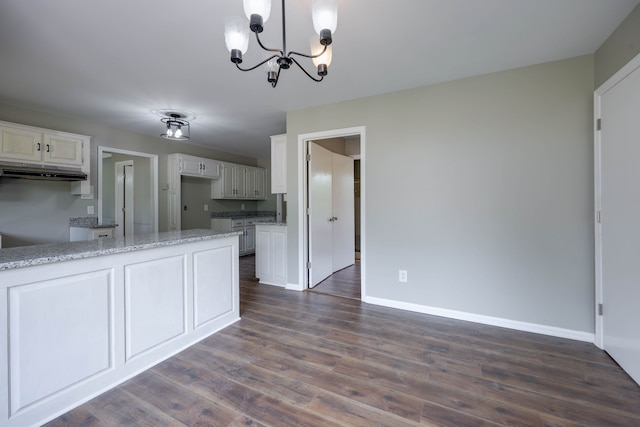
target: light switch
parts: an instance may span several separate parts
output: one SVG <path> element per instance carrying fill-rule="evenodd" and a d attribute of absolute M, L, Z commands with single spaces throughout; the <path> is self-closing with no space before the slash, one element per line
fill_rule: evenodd
<path fill-rule="evenodd" d="M 92 215 L 96 213 L 95 212 L 94 205 L 91 205 L 87 206 L 87 213 L 88 215 Z"/>

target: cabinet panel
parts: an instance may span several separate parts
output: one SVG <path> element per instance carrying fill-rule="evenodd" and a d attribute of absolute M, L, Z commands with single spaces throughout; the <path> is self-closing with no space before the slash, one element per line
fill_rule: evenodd
<path fill-rule="evenodd" d="M 0 144 L 0 157 L 8 160 L 32 162 L 40 162 L 42 157 L 42 133 L 28 130 L 16 129 L 9 127 L 1 127 L 0 132 L 1 137 Z"/>
<path fill-rule="evenodd" d="M 200 158 L 185 156 L 180 156 L 180 171 L 182 175 L 197 176 L 201 176 L 201 163 Z"/>
<path fill-rule="evenodd" d="M 286 161 L 287 163 L 286 148 L 286 134 L 273 136 L 271 138 L 271 193 L 275 194 L 280 193 L 287 193 L 287 187 L 286 182 L 287 176 Z"/>
<path fill-rule="evenodd" d="M 195 329 L 207 322 L 233 310 L 234 305 L 233 296 L 233 273 L 232 268 L 234 264 L 233 259 L 233 248 L 230 246 L 221 248 L 199 252 L 195 252 L 193 256 L 194 270 Z"/>
<path fill-rule="evenodd" d="M 113 303 L 113 271 L 108 269 L 89 273 L 63 277 L 10 288 L 9 292 L 10 394 L 10 413 L 14 414 L 22 408 L 56 392 L 63 391 L 82 380 L 96 375 L 112 366 L 111 345 L 113 334 L 113 320 L 111 310 Z"/>
<path fill-rule="evenodd" d="M 220 178 L 220 172 L 221 166 L 220 162 L 213 160 L 204 158 L 201 160 L 202 166 L 202 176 L 209 178 Z"/>
<path fill-rule="evenodd" d="M 167 258 L 125 266 L 125 303 L 126 357 L 127 361 L 136 356 L 186 332 L 185 317 L 185 296 L 186 280 L 184 255 Z"/>
<path fill-rule="evenodd" d="M 44 134 L 43 158 L 44 162 L 53 163 L 64 165 L 74 165 L 72 166 L 82 165 L 83 161 L 83 141 L 78 138 L 54 136 L 55 135 Z"/>

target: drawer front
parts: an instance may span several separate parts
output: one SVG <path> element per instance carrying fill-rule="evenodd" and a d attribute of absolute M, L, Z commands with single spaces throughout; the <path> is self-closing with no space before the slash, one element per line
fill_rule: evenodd
<path fill-rule="evenodd" d="M 239 227 L 243 227 L 245 224 L 246 219 L 234 219 L 232 222 L 232 227 L 234 228 Z"/>
<path fill-rule="evenodd" d="M 113 229 L 111 228 L 106 228 L 104 229 L 92 229 L 90 233 L 89 234 L 89 239 L 92 240 L 102 238 L 112 238 L 113 236 Z"/>

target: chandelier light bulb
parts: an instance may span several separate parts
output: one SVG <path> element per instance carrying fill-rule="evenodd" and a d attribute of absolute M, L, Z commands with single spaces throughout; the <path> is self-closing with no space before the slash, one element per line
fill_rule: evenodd
<path fill-rule="evenodd" d="M 247 18 L 251 20 L 251 15 L 260 15 L 264 24 L 270 18 L 271 9 L 271 0 L 243 0 L 243 5 L 245 14 Z"/>
<path fill-rule="evenodd" d="M 232 53 L 235 49 L 243 54 L 247 52 L 249 41 L 249 30 L 244 20 L 238 16 L 232 16 L 225 19 L 225 41 L 227 49 Z"/>
<path fill-rule="evenodd" d="M 312 16 L 314 28 L 317 34 L 321 35 L 322 30 L 329 30 L 332 34 L 335 33 L 337 26 L 338 13 L 337 0 L 312 0 Z"/>
<path fill-rule="evenodd" d="M 166 133 L 168 137 L 172 137 L 173 136 L 173 132 L 171 128 L 171 125 L 169 124 L 167 124 L 167 129 Z"/>
<path fill-rule="evenodd" d="M 177 138 L 181 138 L 182 136 L 181 126 L 180 128 L 179 124 L 175 132 L 174 137 Z"/>

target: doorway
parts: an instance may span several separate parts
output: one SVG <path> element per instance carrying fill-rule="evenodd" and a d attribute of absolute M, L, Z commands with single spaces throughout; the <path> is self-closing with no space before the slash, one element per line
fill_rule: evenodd
<path fill-rule="evenodd" d="M 351 241 L 349 247 L 350 256 L 353 261 L 330 271 L 329 277 L 314 288 L 314 292 L 326 289 L 326 293 L 341 296 L 356 297 L 363 300 L 366 295 L 366 286 L 365 277 L 363 273 L 366 260 L 365 246 L 365 210 L 360 208 L 365 206 L 364 176 L 365 166 L 365 127 L 356 127 L 315 133 L 299 135 L 298 140 L 298 147 L 301 154 L 299 162 L 300 166 L 299 170 L 300 180 L 303 184 L 299 189 L 299 228 L 302 232 L 299 241 L 300 266 L 299 277 L 303 289 L 310 289 L 317 283 L 318 277 L 314 277 L 313 266 L 318 257 L 312 253 L 315 249 L 313 244 L 327 235 L 327 231 L 316 231 L 314 236 L 314 228 L 310 223 L 310 212 L 322 206 L 322 202 L 310 211 L 308 209 L 316 197 L 314 193 L 313 179 L 307 167 L 306 149 L 312 141 L 328 148 L 337 140 L 342 140 L 342 144 L 351 147 L 346 149 L 346 154 L 352 158 L 350 183 L 352 216 L 357 211 L 359 215 L 358 220 L 351 219 L 349 237 Z M 321 258 L 332 258 L 334 247 L 325 245 L 326 249 L 321 254 Z M 354 164 L 353 159 L 357 159 L 359 166 L 358 170 L 360 179 L 356 187 L 355 183 Z M 358 286 L 357 295 L 349 291 L 341 292 L 340 286 Z M 324 223 L 337 216 L 340 221 L 340 216 L 334 214 L 326 216 Z M 354 206 L 356 199 L 355 188 L 360 206 Z M 356 245 L 361 250 L 356 257 Z M 356 240 L 356 222 L 359 233 Z M 352 148 L 357 145 L 356 151 Z"/>
<path fill-rule="evenodd" d="M 98 173 L 98 220 L 99 224 L 117 223 L 116 233 L 124 233 L 124 228 L 129 224 L 130 230 L 126 235 L 154 233 L 158 231 L 158 180 L 157 176 L 158 164 L 158 155 L 108 147 L 99 146 L 97 159 Z M 133 190 L 128 193 L 133 196 L 128 203 L 129 207 L 133 206 L 133 218 L 121 223 L 123 220 L 116 220 L 116 167 L 116 163 L 126 164 L 131 163 L 135 176 L 133 183 Z"/>

